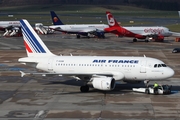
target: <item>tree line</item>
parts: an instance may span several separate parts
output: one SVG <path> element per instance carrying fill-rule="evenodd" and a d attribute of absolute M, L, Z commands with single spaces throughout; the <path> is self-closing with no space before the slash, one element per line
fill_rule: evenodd
<path fill-rule="evenodd" d="M 2 6 L 20 5 L 29 5 L 46 4 L 54 4 L 69 5 L 73 4 L 82 5 L 115 5 L 127 5 L 141 7 L 150 9 L 163 10 L 174 11 L 178 11 L 180 6 L 180 1 L 178 0 L 7 0 L 0 0 L 1 7 Z"/>

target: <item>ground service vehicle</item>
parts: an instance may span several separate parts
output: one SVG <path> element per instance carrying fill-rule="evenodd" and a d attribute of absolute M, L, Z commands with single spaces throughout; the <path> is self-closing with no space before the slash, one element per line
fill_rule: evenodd
<path fill-rule="evenodd" d="M 176 53 L 180 52 L 180 48 L 174 48 L 172 52 L 172 53 Z"/>
<path fill-rule="evenodd" d="M 154 95 L 163 94 L 170 94 L 171 92 L 171 87 L 173 86 L 165 85 L 161 85 L 156 88 L 153 88 L 153 86 L 149 86 L 146 88 L 133 88 L 133 91 L 138 92 L 140 92 L 148 94 L 156 94 Z"/>

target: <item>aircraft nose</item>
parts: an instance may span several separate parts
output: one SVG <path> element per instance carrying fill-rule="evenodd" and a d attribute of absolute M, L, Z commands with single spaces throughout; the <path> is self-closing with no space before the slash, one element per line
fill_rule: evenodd
<path fill-rule="evenodd" d="M 169 68 L 168 69 L 166 74 L 168 78 L 172 77 L 174 74 L 175 73 L 173 69 Z"/>

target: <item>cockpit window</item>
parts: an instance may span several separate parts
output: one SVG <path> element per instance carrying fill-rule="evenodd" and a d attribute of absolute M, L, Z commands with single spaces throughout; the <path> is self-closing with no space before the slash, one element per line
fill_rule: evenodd
<path fill-rule="evenodd" d="M 155 64 L 154 67 L 155 69 L 157 66 L 157 64 Z"/>
<path fill-rule="evenodd" d="M 166 64 L 162 64 L 161 63 L 162 67 L 167 67 Z"/>
<path fill-rule="evenodd" d="M 158 64 L 158 67 L 161 67 L 161 64 Z"/>
<path fill-rule="evenodd" d="M 156 64 L 155 63 L 154 68 L 161 67 L 168 67 L 164 64 Z"/>

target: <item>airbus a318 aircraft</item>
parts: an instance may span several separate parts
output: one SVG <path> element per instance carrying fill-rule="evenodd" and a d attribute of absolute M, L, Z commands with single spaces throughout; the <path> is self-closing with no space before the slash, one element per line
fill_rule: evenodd
<path fill-rule="evenodd" d="M 139 81 L 150 80 L 163 80 L 172 77 L 174 74 L 174 70 L 169 67 L 162 61 L 155 58 L 145 57 L 139 57 L 117 56 L 58 56 L 50 52 L 50 51 L 46 46 L 41 39 L 33 29 L 28 22 L 28 21 L 24 19 L 20 21 L 22 28 L 23 38 L 27 54 L 27 57 L 20 58 L 18 61 L 26 65 L 34 66 L 38 69 L 46 72 L 40 73 L 27 73 L 21 72 L 21 77 L 27 74 L 31 74 L 33 75 L 38 74 L 47 75 L 45 76 L 52 75 L 67 76 L 72 77 L 78 80 L 82 80 L 84 83 L 84 85 L 80 87 L 81 92 L 88 92 L 89 90 L 88 82 L 92 83 L 92 86 L 96 89 L 108 91 L 109 90 L 114 90 L 117 80 Z"/>
<path fill-rule="evenodd" d="M 104 28 L 110 27 L 108 25 L 102 24 L 81 24 L 67 25 L 63 24 L 61 20 L 59 18 L 54 11 L 50 11 L 52 19 L 54 25 L 53 26 L 49 26 L 49 28 L 57 31 L 63 32 L 69 34 L 76 34 L 77 38 L 80 38 L 81 34 L 82 36 L 86 36 L 89 37 L 93 35 L 94 36 L 96 36 L 100 38 L 104 38 L 105 37 L 104 34 Z"/>
<path fill-rule="evenodd" d="M 113 16 L 110 12 L 106 12 L 107 19 L 109 27 L 110 28 L 105 28 L 105 30 L 106 32 L 113 33 L 119 36 L 126 37 L 131 37 L 133 38 L 133 42 L 136 42 L 138 38 L 139 39 L 143 39 L 147 42 L 151 40 L 159 41 L 163 41 L 165 36 L 166 37 L 173 36 L 180 37 L 180 33 L 173 32 L 169 31 L 169 29 L 165 27 L 152 26 L 148 27 L 144 26 L 140 27 L 121 27 L 117 22 Z"/>

